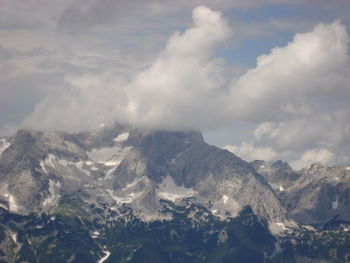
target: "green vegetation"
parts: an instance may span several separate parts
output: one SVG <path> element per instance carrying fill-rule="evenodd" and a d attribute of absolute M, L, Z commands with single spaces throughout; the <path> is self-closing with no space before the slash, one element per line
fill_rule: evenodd
<path fill-rule="evenodd" d="M 236 218 L 224 221 L 214 216 L 205 208 L 199 205 L 194 205 L 190 200 L 182 206 L 176 206 L 169 202 L 164 202 L 164 207 L 163 213 L 172 216 L 173 220 L 163 221 L 144 222 L 133 215 L 131 210 L 125 207 L 123 211 L 113 212 L 105 206 L 107 212 L 113 213 L 114 219 L 110 216 L 107 223 L 100 218 L 102 213 L 94 213 L 95 207 L 90 207 L 91 211 L 84 210 L 83 205 L 78 197 L 63 197 L 54 214 L 48 214 L 22 216 L 14 215 L 2 209 L 0 213 L 0 262 L 16 262 L 43 263 L 74 262 L 95 263 L 105 255 L 105 251 L 109 251 L 110 255 L 105 262 L 132 263 L 245 263 L 299 263 L 298 258 L 307 258 L 313 262 L 320 262 L 321 258 L 329 262 L 345 262 L 345 258 L 349 257 L 350 239 L 349 233 L 341 230 L 333 230 L 313 231 L 302 228 L 296 229 L 278 239 L 271 235 L 267 227 L 267 223 L 256 216 L 250 207 L 245 207 Z M 274 246 L 278 242 L 278 249 Z"/>

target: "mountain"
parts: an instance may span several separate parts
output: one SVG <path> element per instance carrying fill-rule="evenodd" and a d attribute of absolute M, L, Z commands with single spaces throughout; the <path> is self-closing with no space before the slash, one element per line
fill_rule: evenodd
<path fill-rule="evenodd" d="M 322 211 L 326 216 L 318 221 L 323 227 L 299 224 L 310 224 L 306 219 L 314 218 L 315 206 L 306 211 L 309 193 L 314 197 L 312 185 L 322 181 L 311 168 L 296 172 L 286 163 L 280 161 L 271 164 L 261 161 L 247 163 L 232 153 L 207 144 L 199 132 L 188 131 L 180 132 L 144 130 L 117 124 L 112 127 L 102 127 L 96 132 L 47 132 L 20 130 L 14 136 L 0 139 L 0 262 L 172 262 L 177 263 L 196 262 L 302 262 L 345 262 L 350 244 L 350 237 L 345 219 L 349 214 L 347 199 L 347 175 L 340 177 L 344 169 L 330 170 L 322 176 L 328 178 L 335 172 L 340 179 L 336 186 L 341 193 L 334 213 L 342 213 L 336 224 L 330 224 L 328 219 L 332 217 L 327 206 Z"/>
<path fill-rule="evenodd" d="M 305 168 L 300 171 L 301 177 L 296 181 L 294 185 L 287 190 L 286 201 L 290 206 L 290 216 L 299 222 L 306 224 L 321 224 L 336 219 L 339 221 L 345 221 L 350 222 L 350 167 L 348 166 L 337 166 L 329 167 L 318 164 L 314 164 L 307 168 Z"/>
<path fill-rule="evenodd" d="M 329 167 L 319 164 L 314 164 L 299 171 L 294 171 L 287 163 L 280 161 L 270 164 L 263 161 L 254 161 L 251 164 L 270 184 L 288 212 L 289 217 L 299 223 L 317 225 L 323 225 L 330 222 L 350 222 L 350 165 Z"/>
<path fill-rule="evenodd" d="M 7 201 L 9 210 L 23 214 L 33 212 L 48 211 L 56 206 L 64 195 L 78 193 L 85 194 L 84 201 L 87 205 L 97 204 L 97 199 L 103 199 L 116 209 L 126 203 L 145 220 L 163 215 L 156 215 L 160 209 L 160 200 L 180 201 L 184 198 L 192 197 L 218 215 L 224 217 L 229 215 L 234 216 L 246 205 L 250 205 L 256 213 L 272 222 L 285 222 L 285 211 L 264 178 L 254 170 L 252 166 L 231 153 L 205 143 L 200 133 L 190 132 L 144 131 L 118 126 L 111 129 L 106 129 L 96 133 L 47 133 L 32 131 L 20 131 L 12 138 L 12 142 L 1 155 L 0 164 L 0 177 L 2 188 L 0 192 L 3 202 Z M 260 202 L 261 198 L 267 202 Z"/>
<path fill-rule="evenodd" d="M 256 160 L 250 163 L 258 173 L 260 173 L 269 183 L 273 189 L 277 193 L 282 193 L 287 188 L 293 185 L 297 179 L 301 176 L 298 172 L 294 171 L 290 165 L 286 162 L 279 160 L 270 164 L 262 160 Z"/>

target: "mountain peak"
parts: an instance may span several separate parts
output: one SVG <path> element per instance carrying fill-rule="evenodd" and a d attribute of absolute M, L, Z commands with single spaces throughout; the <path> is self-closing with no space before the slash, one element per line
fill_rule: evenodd
<path fill-rule="evenodd" d="M 278 169 L 291 170 L 293 170 L 289 164 L 288 163 L 281 160 L 276 160 L 278 161 L 273 162 L 271 166 Z"/>
<path fill-rule="evenodd" d="M 9 186 L 2 193 L 12 196 L 18 207 L 26 208 L 27 212 L 52 209 L 60 205 L 60 199 L 67 195 L 83 193 L 85 205 L 96 204 L 97 200 L 103 200 L 115 209 L 122 206 L 129 206 L 140 215 L 157 217 L 163 199 L 176 203 L 189 196 L 219 216 L 234 216 L 246 205 L 250 205 L 256 214 L 269 220 L 284 220 L 285 212 L 272 192 L 268 184 L 250 165 L 233 154 L 204 142 L 202 134 L 194 131 L 180 131 L 142 130 L 117 124 L 115 127 L 102 127 L 99 131 L 74 133 L 29 131 L 21 130 L 14 136 L 12 145 L 1 158 L 3 176 L 2 183 Z M 28 202 L 34 190 L 42 194 L 34 201 Z M 19 158 L 26 159 L 26 166 L 20 166 Z M 270 201 L 266 203 L 260 203 L 260 197 Z M 31 184 L 19 185 L 25 179 Z"/>

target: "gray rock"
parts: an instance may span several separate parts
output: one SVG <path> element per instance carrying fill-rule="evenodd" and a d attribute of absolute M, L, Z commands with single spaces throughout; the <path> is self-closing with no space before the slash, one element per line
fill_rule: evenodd
<path fill-rule="evenodd" d="M 187 198 L 191 198 L 211 209 L 213 213 L 224 218 L 228 216 L 236 216 L 243 206 L 250 205 L 254 212 L 272 222 L 284 222 L 286 213 L 267 181 L 249 164 L 228 151 L 206 144 L 199 132 L 178 132 L 141 130 L 117 124 L 113 127 L 102 129 L 96 132 L 72 133 L 55 132 L 19 131 L 12 139 L 12 143 L 0 157 L 0 194 L 16 205 L 18 213 L 49 211 L 58 205 L 62 196 L 82 193 L 83 202 L 88 206 L 92 204 L 98 206 L 101 199 L 113 210 L 123 206 L 129 206 L 141 217 L 150 219 L 159 217 L 163 199 L 177 203 Z"/>

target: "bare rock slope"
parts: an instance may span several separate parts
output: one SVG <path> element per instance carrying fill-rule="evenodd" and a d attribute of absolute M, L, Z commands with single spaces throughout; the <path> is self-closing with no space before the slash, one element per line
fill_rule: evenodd
<path fill-rule="evenodd" d="M 112 128 L 102 129 L 96 132 L 75 133 L 26 131 L 22 130 L 2 144 L 2 152 L 0 158 L 0 205 L 13 212 L 25 214 L 32 212 L 50 211 L 56 207 L 64 196 L 79 193 L 84 204 L 98 206 L 99 200 L 103 200 L 112 209 L 117 210 L 125 206 L 129 207 L 142 218 L 149 220 L 162 217 L 162 200 L 178 203 L 185 199 L 190 199 L 207 207 L 216 215 L 222 217 L 235 216 L 246 205 L 250 205 L 256 214 L 272 222 L 285 222 L 285 210 L 268 183 L 251 165 L 229 152 L 204 143 L 201 133 L 192 132 L 148 131 L 117 125 Z"/>

